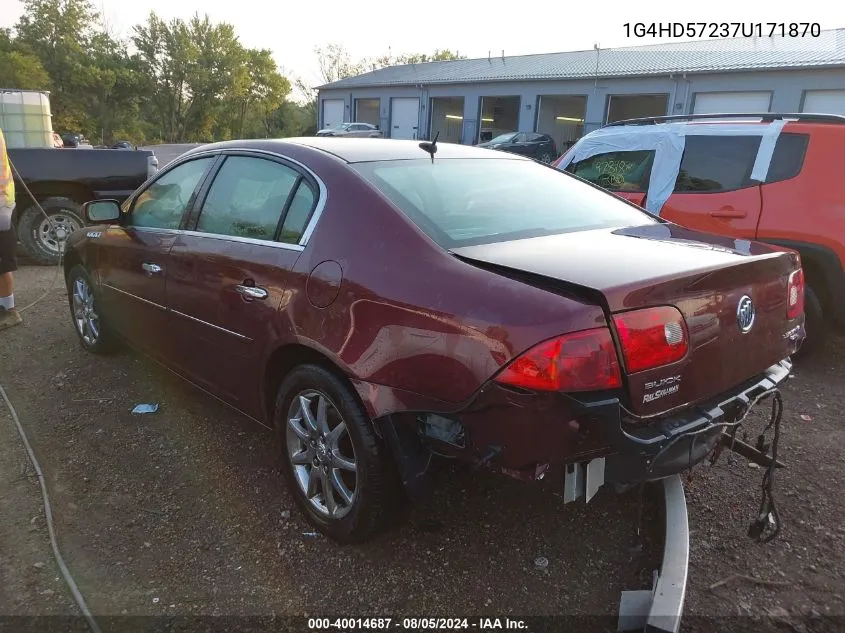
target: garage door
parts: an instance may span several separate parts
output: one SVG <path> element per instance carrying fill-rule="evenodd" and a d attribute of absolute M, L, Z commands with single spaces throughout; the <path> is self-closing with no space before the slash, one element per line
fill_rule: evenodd
<path fill-rule="evenodd" d="M 396 139 L 417 139 L 419 116 L 419 98 L 392 98 L 391 103 L 391 122 L 390 137 Z"/>
<path fill-rule="evenodd" d="M 754 113 L 769 112 L 772 92 L 766 91 L 759 92 L 708 92 L 695 94 L 694 109 L 694 114 L 743 113 Z"/>
<path fill-rule="evenodd" d="M 815 91 L 805 91 L 804 101 L 802 111 L 806 113 L 817 113 L 845 115 L 845 90 L 815 90 Z"/>
<path fill-rule="evenodd" d="M 323 119 L 322 128 L 327 128 L 344 122 L 345 101 L 341 99 L 339 100 L 323 100 Z"/>

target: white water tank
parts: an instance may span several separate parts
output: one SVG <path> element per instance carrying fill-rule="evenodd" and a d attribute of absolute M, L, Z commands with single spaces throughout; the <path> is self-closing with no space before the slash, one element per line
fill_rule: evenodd
<path fill-rule="evenodd" d="M 54 147 L 51 110 L 48 92 L 7 89 L 0 89 L 0 125 L 9 148 L 39 148 Z"/>

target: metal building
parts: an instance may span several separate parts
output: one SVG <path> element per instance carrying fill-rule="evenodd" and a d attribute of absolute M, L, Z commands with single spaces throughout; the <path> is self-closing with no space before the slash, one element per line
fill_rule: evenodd
<path fill-rule="evenodd" d="M 472 144 L 508 131 L 548 133 L 554 137 L 561 153 L 585 133 L 608 122 L 627 118 L 673 114 L 728 112 L 819 112 L 845 114 L 845 29 L 822 31 L 818 38 L 779 38 L 721 39 L 660 45 L 515 56 L 498 55 L 487 58 L 437 62 L 388 67 L 320 86 L 319 91 L 319 127 L 357 120 L 379 126 L 389 138 L 432 138 L 439 131 L 441 141 Z"/>

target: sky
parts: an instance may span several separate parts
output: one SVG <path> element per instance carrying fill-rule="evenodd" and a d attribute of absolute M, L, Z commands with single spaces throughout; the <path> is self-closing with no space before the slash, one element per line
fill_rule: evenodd
<path fill-rule="evenodd" d="M 367 0 L 361 3 L 320 0 L 304 2 L 277 0 L 93 0 L 113 32 L 128 38 L 133 25 L 144 22 L 151 10 L 166 19 L 191 17 L 195 12 L 207 13 L 213 21 L 232 23 L 245 47 L 271 49 L 279 66 L 290 77 L 300 77 L 313 86 L 320 83 L 314 47 L 335 43 L 342 44 L 354 59 L 392 54 L 432 52 L 443 47 L 473 57 L 527 54 L 592 49 L 596 43 L 602 48 L 672 42 L 680 39 L 636 36 L 626 31 L 625 23 L 763 23 L 764 30 L 767 23 L 819 23 L 822 29 L 845 28 L 845 15 L 839 3 L 807 2 L 797 3 L 780 0 L 709 0 L 705 2 L 680 2 L 676 0 L 589 0 L 573 1 L 531 0 L 524 2 L 497 0 L 470 1 L 450 0 Z M 24 10 L 21 0 L 0 0 L 0 27 L 12 27 Z"/>

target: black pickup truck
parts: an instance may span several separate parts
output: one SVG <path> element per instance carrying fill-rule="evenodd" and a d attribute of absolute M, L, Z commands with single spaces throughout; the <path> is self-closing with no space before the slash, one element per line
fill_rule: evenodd
<path fill-rule="evenodd" d="M 16 176 L 16 207 L 13 220 L 24 255 L 40 263 L 57 264 L 60 256 L 60 241 L 85 224 L 81 206 L 86 201 L 105 198 L 123 200 L 158 170 L 158 160 L 150 150 L 124 151 L 109 149 L 9 148 L 8 155 L 26 185 L 53 222 L 45 218 Z"/>

